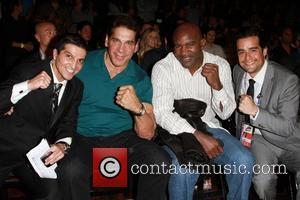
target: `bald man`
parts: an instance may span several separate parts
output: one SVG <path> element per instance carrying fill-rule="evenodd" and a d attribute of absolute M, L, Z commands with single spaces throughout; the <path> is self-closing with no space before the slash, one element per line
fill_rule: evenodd
<path fill-rule="evenodd" d="M 253 158 L 249 150 L 242 146 L 241 143 L 226 130 L 222 128 L 220 123 L 216 117 L 217 114 L 221 119 L 227 119 L 234 111 L 236 107 L 232 82 L 231 71 L 229 64 L 225 59 L 206 52 L 201 50 L 206 41 L 202 37 L 201 31 L 197 25 L 190 23 L 185 23 L 178 26 L 173 34 L 174 50 L 163 59 L 156 63 L 152 71 L 153 97 L 153 103 L 155 116 L 158 124 L 172 134 L 187 133 L 193 134 L 198 141 L 203 147 L 205 151 L 213 163 L 224 166 L 224 171 L 229 190 L 227 195 L 227 199 L 234 200 L 247 200 L 252 177 Z M 201 171 L 181 170 L 183 166 L 179 164 L 175 154 L 169 148 L 165 148 L 172 158 L 172 162 L 177 168 L 177 172 L 188 172 L 171 175 L 169 186 L 169 195 L 171 200 L 191 200 L 193 196 L 194 187 Z M 176 113 L 172 112 L 174 110 L 173 105 L 174 100 L 186 98 L 193 98 L 205 102 L 207 106 L 205 114 L 201 118 L 206 124 L 205 128 L 211 135 L 204 134 L 203 132 L 194 128 L 183 118 Z M 223 146 L 218 142 L 217 138 L 223 142 Z M 231 171 L 236 167 L 237 171 Z"/>
<path fill-rule="evenodd" d="M 56 28 L 54 24 L 50 22 L 46 21 L 42 22 L 40 22 L 35 25 L 35 34 L 34 36 L 37 41 L 39 44 L 38 49 L 33 52 L 33 53 L 23 60 L 23 62 L 29 63 L 32 62 L 36 62 L 44 60 L 50 55 L 49 52 L 51 52 L 50 48 L 48 52 L 48 49 L 49 45 L 52 40 L 56 35 Z"/>

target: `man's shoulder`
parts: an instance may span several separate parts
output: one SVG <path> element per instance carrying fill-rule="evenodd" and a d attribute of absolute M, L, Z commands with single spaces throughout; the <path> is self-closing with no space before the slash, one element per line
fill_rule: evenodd
<path fill-rule="evenodd" d="M 281 79 L 286 79 L 286 77 L 295 76 L 296 76 L 296 74 L 286 67 L 276 62 L 272 61 L 268 61 L 268 67 L 271 67 L 273 70 L 275 75 L 279 75 L 277 76 Z"/>
<path fill-rule="evenodd" d="M 132 60 L 129 62 L 127 67 L 131 68 L 129 69 L 131 74 L 133 75 L 133 77 L 137 78 L 139 80 L 147 79 L 151 80 L 150 79 L 147 73 L 133 60 Z"/>
<path fill-rule="evenodd" d="M 20 76 L 24 76 L 28 78 L 30 78 L 30 76 L 34 76 L 38 74 L 39 72 L 44 71 L 49 72 L 50 70 L 50 61 L 48 58 L 47 60 L 39 61 L 26 62 L 22 62 L 17 65 L 12 69 L 11 74 L 12 75 L 18 74 Z"/>
<path fill-rule="evenodd" d="M 88 52 L 87 57 L 86 55 L 85 63 L 88 63 L 95 60 L 95 59 L 99 60 L 99 58 L 100 58 L 104 59 L 100 56 L 104 56 L 105 50 L 106 49 L 98 49 L 96 50 L 95 50 Z"/>
<path fill-rule="evenodd" d="M 177 66 L 176 62 L 178 62 L 175 56 L 171 51 L 170 53 L 169 53 L 163 58 L 157 62 L 155 64 L 153 68 L 155 68 L 152 70 L 164 70 L 171 71 Z"/>
<path fill-rule="evenodd" d="M 224 70 L 231 70 L 230 65 L 227 60 L 221 57 L 222 56 L 215 55 L 211 53 L 204 51 L 203 52 L 203 56 L 204 58 L 203 62 L 209 63 L 213 63 L 218 65 L 219 67 L 219 69 Z"/>

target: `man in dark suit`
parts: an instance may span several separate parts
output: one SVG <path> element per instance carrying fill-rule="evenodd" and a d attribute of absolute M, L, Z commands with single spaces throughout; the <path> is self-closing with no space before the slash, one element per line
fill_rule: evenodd
<path fill-rule="evenodd" d="M 51 54 L 51 50 L 53 49 L 53 46 L 51 45 L 53 41 L 53 39 L 56 35 L 56 29 L 54 24 L 50 22 L 46 21 L 44 21 L 37 23 L 35 26 L 35 34 L 34 36 L 36 40 L 38 43 L 38 48 L 31 54 L 27 57 L 25 58 L 23 62 L 36 62 L 41 61 L 46 59 L 50 56 L 49 53 Z"/>
<path fill-rule="evenodd" d="M 238 108 L 239 112 L 236 113 L 237 131 L 237 136 L 242 138 L 242 141 L 246 141 L 252 152 L 255 158 L 256 166 L 253 182 L 256 191 L 260 199 L 276 199 L 276 192 L 277 176 L 271 171 L 270 173 L 262 171 L 262 166 L 267 167 L 272 170 L 271 167 L 280 162 L 285 165 L 286 169 L 295 173 L 297 181 L 300 184 L 300 130 L 297 118 L 299 103 L 299 88 L 300 90 L 299 80 L 296 75 L 286 69 L 282 66 L 276 63 L 266 59 L 268 50 L 261 31 L 255 28 L 244 28 L 238 35 L 236 43 L 239 65 L 236 65 L 233 72 L 235 87 L 236 98 L 239 103 Z M 250 135 L 252 132 L 252 137 L 245 138 L 244 130 L 245 126 L 250 127 Z M 298 189 L 297 199 L 300 199 L 300 194 Z"/>
<path fill-rule="evenodd" d="M 78 107 L 82 96 L 83 86 L 81 82 L 74 76 L 81 70 L 86 54 L 86 46 L 83 40 L 78 36 L 72 35 L 68 35 L 61 38 L 57 43 L 53 52 L 53 59 L 33 64 L 26 63 L 15 69 L 10 77 L 4 82 L 0 84 L 0 111 L 1 115 L 0 120 L 0 188 L 10 172 L 13 172 L 16 176 L 20 178 L 30 195 L 29 199 L 60 199 L 60 193 L 55 179 L 42 179 L 31 169 L 25 156 L 26 153 L 40 142 L 42 138 L 46 138 L 51 145 L 50 150 L 51 154 L 45 161 L 45 165 L 52 165 L 62 159 L 71 143 L 73 134 L 77 123 Z M 54 95 L 54 86 L 61 83 L 60 90 Z"/>

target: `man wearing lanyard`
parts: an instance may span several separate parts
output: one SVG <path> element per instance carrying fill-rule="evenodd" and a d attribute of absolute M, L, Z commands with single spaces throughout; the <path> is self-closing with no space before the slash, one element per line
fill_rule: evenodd
<path fill-rule="evenodd" d="M 262 171 L 262 166 L 268 166 L 271 168 L 273 164 L 283 163 L 287 169 L 295 173 L 298 184 L 300 180 L 300 133 L 299 124 L 297 118 L 299 103 L 299 80 L 296 75 L 276 63 L 266 59 L 268 50 L 261 31 L 259 29 L 250 27 L 241 30 L 237 37 L 236 43 L 239 65 L 236 65 L 233 72 L 233 77 L 235 85 L 236 98 L 238 102 L 238 111 L 236 112 L 237 132 L 237 137 L 241 136 L 241 140 L 245 141 L 244 135 L 245 125 L 251 130 L 252 138 L 248 138 L 247 144 L 254 156 L 257 166 L 253 181 L 255 189 L 260 199 L 276 199 L 276 193 L 277 175 L 271 172 L 269 173 Z M 300 199 L 300 194 L 298 191 L 297 199 Z M 248 93 L 249 89 L 253 91 Z"/>

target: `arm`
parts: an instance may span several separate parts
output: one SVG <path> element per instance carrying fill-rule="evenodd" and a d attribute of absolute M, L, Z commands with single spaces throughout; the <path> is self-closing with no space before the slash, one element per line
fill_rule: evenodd
<path fill-rule="evenodd" d="M 116 99 L 116 103 L 125 109 L 133 113 L 141 113 L 143 114 L 139 116 L 135 114 L 134 115 L 134 128 L 138 136 L 145 139 L 151 139 L 154 135 L 155 125 L 156 127 L 155 122 L 152 105 L 148 103 L 142 102 L 140 100 L 137 95 L 133 86 L 131 85 L 126 85 L 120 87 L 117 93 Z M 142 110 L 144 105 L 145 111 L 141 112 L 141 108 Z"/>
<path fill-rule="evenodd" d="M 224 120 L 228 118 L 234 111 L 236 107 L 236 104 L 234 94 L 232 79 L 231 74 L 231 70 L 229 64 L 223 58 L 217 65 L 211 64 L 205 64 L 203 67 L 203 71 L 202 73 L 207 79 L 208 84 L 212 87 L 212 107 L 213 109 L 220 118 Z"/>
<path fill-rule="evenodd" d="M 283 83 L 277 83 L 285 85 L 281 88 L 280 87 L 281 92 L 276 100 L 277 102 L 277 107 L 275 111 L 271 112 L 267 109 L 259 108 L 259 112 L 254 121 L 252 122 L 253 126 L 257 127 L 263 130 L 266 130 L 275 134 L 282 136 L 287 137 L 294 134 L 300 134 L 296 132 L 298 122 L 297 121 L 297 117 L 299 105 L 299 92 L 300 86 L 298 78 L 294 75 L 285 78 L 288 79 Z"/>
<path fill-rule="evenodd" d="M 55 163 L 62 159 L 65 155 L 66 154 L 65 149 L 65 145 L 61 143 L 57 143 L 60 141 L 63 141 L 68 143 L 68 138 L 72 138 L 74 133 L 76 132 L 77 121 L 78 117 L 78 108 L 80 104 L 82 98 L 83 90 L 83 86 L 81 83 L 72 87 L 76 87 L 76 93 L 74 94 L 74 98 L 71 103 L 71 104 L 65 106 L 69 106 L 64 113 L 63 117 L 62 118 L 58 123 L 57 125 L 52 128 L 53 129 L 53 133 L 52 137 L 55 144 L 51 145 L 50 151 L 53 152 L 45 161 L 46 165 Z"/>
<path fill-rule="evenodd" d="M 15 104 L 30 92 L 30 91 L 35 90 L 39 88 L 44 89 L 48 87 L 51 81 L 50 77 L 47 73 L 43 71 L 41 72 L 37 75 L 29 80 L 26 70 L 26 66 L 20 66 L 15 69 L 8 80 L 0 84 L 0 113 L 2 114 L 8 112 L 12 107 Z M 23 81 L 27 79 L 29 81 Z"/>

